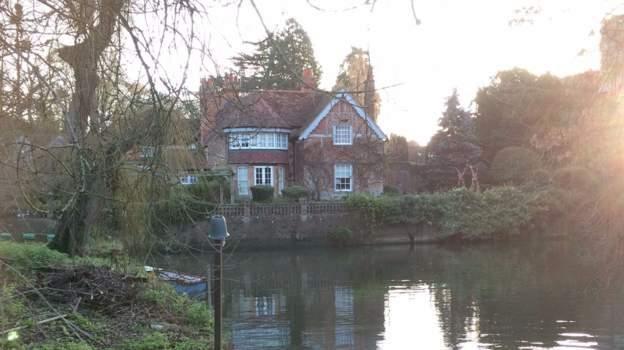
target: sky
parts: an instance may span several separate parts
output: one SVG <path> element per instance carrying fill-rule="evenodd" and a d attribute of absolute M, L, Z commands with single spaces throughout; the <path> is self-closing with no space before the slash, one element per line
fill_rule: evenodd
<path fill-rule="evenodd" d="M 473 99 L 479 87 L 485 86 L 498 71 L 519 66 L 539 75 L 547 72 L 562 76 L 599 68 L 599 36 L 601 20 L 607 15 L 622 13 L 624 0 L 415 0 L 410 0 L 377 0 L 373 8 L 364 4 L 365 0 L 256 0 L 259 11 L 269 30 L 276 30 L 290 17 L 295 18 L 309 34 L 318 60 L 323 70 L 320 88 L 331 89 L 340 64 L 353 45 L 369 50 L 375 71 L 376 87 L 380 89 L 381 101 L 379 124 L 387 134 L 399 134 L 424 146 L 437 129 L 437 122 L 444 108 L 445 99 L 457 88 L 463 106 L 474 111 Z M 211 60 L 199 65 L 199 71 L 191 74 L 187 83 L 189 89 L 196 90 L 200 78 L 231 67 L 230 58 L 240 52 L 248 52 L 253 48 L 245 43 L 262 39 L 265 35 L 260 19 L 248 0 L 244 0 L 239 7 L 234 4 L 229 6 L 211 5 L 207 10 L 207 22 L 202 33 L 212 55 Z M 530 15 L 520 15 L 517 10 L 531 8 Z M 518 18 L 526 19 L 523 23 L 513 22 Z"/>

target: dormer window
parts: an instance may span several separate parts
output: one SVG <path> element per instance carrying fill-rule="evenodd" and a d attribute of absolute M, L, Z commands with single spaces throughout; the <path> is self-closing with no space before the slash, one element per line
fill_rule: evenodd
<path fill-rule="evenodd" d="M 334 145 L 352 145 L 352 126 L 348 123 L 341 123 L 334 126 L 333 141 Z"/>

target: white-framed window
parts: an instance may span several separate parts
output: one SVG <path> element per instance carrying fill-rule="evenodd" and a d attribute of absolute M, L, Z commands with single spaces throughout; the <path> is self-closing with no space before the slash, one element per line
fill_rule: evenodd
<path fill-rule="evenodd" d="M 284 132 L 233 132 L 229 134 L 228 142 L 230 149 L 271 149 L 288 150 L 288 133 Z"/>
<path fill-rule="evenodd" d="M 142 146 L 141 149 L 141 157 L 144 158 L 150 158 L 154 157 L 154 147 L 150 146 Z"/>
<path fill-rule="evenodd" d="M 244 196 L 249 195 L 249 187 L 248 172 L 248 168 L 245 166 L 241 166 L 243 167 L 238 167 L 237 172 L 237 178 L 238 194 Z"/>
<path fill-rule="evenodd" d="M 335 164 L 335 191 L 340 192 L 348 192 L 352 191 L 353 185 L 353 179 L 352 164 Z"/>
<path fill-rule="evenodd" d="M 273 166 L 255 166 L 254 169 L 254 185 L 262 185 L 273 186 Z"/>
<path fill-rule="evenodd" d="M 341 123 L 334 126 L 333 141 L 334 145 L 352 145 L 352 126 L 348 123 Z"/>
<path fill-rule="evenodd" d="M 188 185 L 197 184 L 198 180 L 198 177 L 194 175 L 187 175 L 179 177 L 179 180 L 182 185 Z"/>

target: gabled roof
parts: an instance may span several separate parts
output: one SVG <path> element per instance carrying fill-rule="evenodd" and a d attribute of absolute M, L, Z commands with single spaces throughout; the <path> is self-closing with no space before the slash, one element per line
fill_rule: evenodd
<path fill-rule="evenodd" d="M 371 117 L 370 118 L 364 110 L 352 96 L 344 91 L 340 91 L 317 115 L 306 127 L 301 133 L 299 137 L 300 140 L 306 139 L 311 133 L 328 114 L 335 105 L 342 101 L 345 101 L 353 107 L 358 115 L 366 121 L 369 126 L 375 133 L 378 138 L 385 141 L 387 137 Z"/>
<path fill-rule="evenodd" d="M 244 128 L 272 128 L 291 129 L 299 139 L 305 139 L 338 102 L 345 101 L 352 105 L 358 115 L 365 119 L 370 127 L 381 140 L 387 140 L 386 135 L 358 104 L 351 95 L 343 91 L 334 95 L 320 91 L 310 90 L 262 90 L 241 95 L 227 102 L 217 115 L 217 125 L 219 129 Z"/>

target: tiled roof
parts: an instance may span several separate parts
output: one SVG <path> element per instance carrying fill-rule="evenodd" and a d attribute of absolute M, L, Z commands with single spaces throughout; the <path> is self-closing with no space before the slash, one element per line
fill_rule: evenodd
<path fill-rule="evenodd" d="M 244 127 L 261 128 L 278 128 L 299 129 L 308 124 L 323 108 L 331 99 L 331 95 L 326 93 L 308 90 L 264 90 L 241 95 L 227 102 L 217 116 L 219 129 Z"/>

